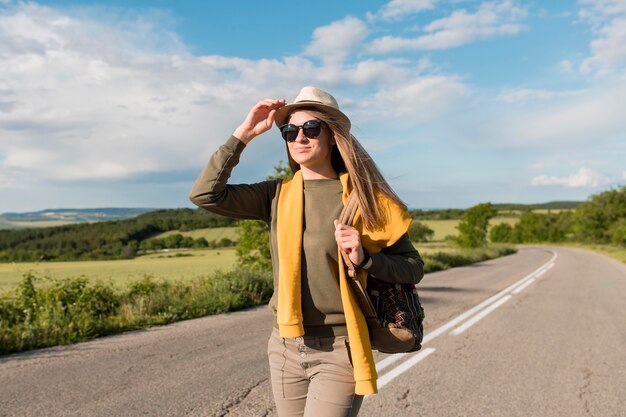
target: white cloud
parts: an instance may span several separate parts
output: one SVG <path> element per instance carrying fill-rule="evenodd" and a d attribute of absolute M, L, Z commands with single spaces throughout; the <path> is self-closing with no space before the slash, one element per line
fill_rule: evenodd
<path fill-rule="evenodd" d="M 382 88 L 373 96 L 362 101 L 359 106 L 359 111 L 365 115 L 369 114 L 368 118 L 375 117 L 380 117 L 403 121 L 406 125 L 415 124 L 436 118 L 450 111 L 470 93 L 469 89 L 455 77 L 439 75 L 416 77 L 412 80 L 404 80 L 401 85 L 394 84 L 386 88 Z"/>
<path fill-rule="evenodd" d="M 180 169 L 188 163 L 189 155 L 200 152 L 198 139 L 210 130 L 208 126 L 222 126 L 224 117 L 212 111 L 206 103 L 219 103 L 221 110 L 242 102 L 245 95 L 238 95 L 240 88 L 230 88 L 232 81 L 220 75 L 220 69 L 189 55 L 175 41 L 165 48 L 179 50 L 168 55 L 152 52 L 155 40 L 164 38 L 161 32 L 151 37 L 149 28 L 158 26 L 144 20 L 135 25 L 120 21 L 120 27 L 105 25 L 95 19 L 76 19 L 34 4 L 21 3 L 0 12 L 0 88 L 3 103 L 0 112 L 0 154 L 4 155 L 0 168 L 9 172 L 28 172 L 44 180 L 73 180 L 122 178 L 141 173 Z M 127 27 L 136 27 L 137 31 L 129 32 Z"/>
<path fill-rule="evenodd" d="M 501 101 L 495 102 L 490 108 L 488 103 L 483 103 L 481 112 L 490 115 L 489 119 L 479 117 L 471 121 L 473 128 L 468 127 L 472 136 L 492 145 L 506 147 L 512 146 L 530 149 L 538 149 L 586 146 L 599 143 L 623 136 L 626 131 L 626 120 L 623 109 L 624 97 L 626 97 L 626 79 L 621 80 L 613 79 L 606 84 L 589 86 L 585 91 L 552 93 L 525 92 L 500 96 Z M 504 107 L 502 103 L 504 97 L 515 107 Z"/>
<path fill-rule="evenodd" d="M 603 76 L 623 70 L 626 66 L 626 2 L 622 0 L 580 0 L 581 9 L 578 14 L 582 20 L 590 24 L 594 38 L 589 45 L 590 56 L 583 60 L 579 70 L 584 73 L 594 73 Z"/>
<path fill-rule="evenodd" d="M 582 7 L 579 14 L 582 18 L 594 20 L 595 19 L 601 19 L 604 17 L 626 13 L 626 3 L 622 0 L 579 0 L 579 3 Z"/>
<path fill-rule="evenodd" d="M 391 20 L 401 18 L 407 15 L 414 14 L 427 10 L 432 10 L 435 6 L 436 0 L 391 0 L 389 3 L 382 7 L 378 14 L 382 19 Z"/>
<path fill-rule="evenodd" d="M 626 17 L 613 19 L 597 31 L 597 38 L 590 43 L 591 56 L 584 60 L 581 66 L 582 73 L 595 72 L 602 75 L 621 69 L 626 63 Z"/>
<path fill-rule="evenodd" d="M 476 41 L 502 35 L 515 35 L 525 28 L 520 22 L 527 14 L 525 9 L 516 5 L 513 1 L 504 1 L 499 3 L 487 2 L 480 5 L 474 14 L 464 9 L 454 11 L 450 16 L 434 21 L 422 28 L 426 34 L 413 38 L 404 38 L 392 36 L 387 36 L 374 40 L 368 47 L 368 51 L 374 53 L 386 53 L 405 50 L 424 50 L 447 49 L 456 47 Z"/>
<path fill-rule="evenodd" d="M 552 98 L 574 96 L 580 94 L 580 92 L 570 91 L 553 91 L 536 89 L 522 88 L 516 89 L 507 89 L 500 93 L 496 98 L 496 100 L 507 103 L 517 103 L 531 101 L 554 99 Z"/>
<path fill-rule="evenodd" d="M 317 57 L 327 64 L 342 64 L 348 56 L 353 53 L 356 47 L 360 47 L 368 32 L 367 26 L 360 20 L 353 17 L 349 16 L 343 19 L 315 29 L 313 35 L 313 39 L 306 49 L 304 54 Z"/>
<path fill-rule="evenodd" d="M 386 117 L 393 107 L 401 113 L 415 112 L 421 121 L 444 112 L 466 88 L 460 81 L 451 76 L 425 74 L 429 67 L 426 61 L 416 67 L 404 60 L 370 60 L 352 63 L 340 63 L 367 35 L 365 24 L 350 17 L 316 30 L 306 53 L 321 56 L 323 64 L 319 65 L 304 57 L 251 60 L 218 56 L 192 56 L 174 34 L 163 31 L 159 15 L 115 19 L 83 13 L 79 18 L 30 3 L 19 3 L 0 9 L 0 170 L 0 188 L 17 183 L 26 177 L 33 182 L 125 179 L 153 173 L 188 170 L 202 165 L 208 156 L 234 129 L 257 99 L 269 96 L 285 97 L 290 101 L 302 85 L 313 83 L 330 89 L 348 111 L 368 112 L 371 123 Z M 157 50 L 158 44 L 164 44 L 165 52 Z M 341 41 L 331 46 L 333 37 Z M 328 60 L 318 50 L 329 54 Z"/>
<path fill-rule="evenodd" d="M 531 181 L 531 185 L 536 186 L 562 186 L 574 188 L 589 187 L 595 187 L 610 183 L 612 179 L 602 174 L 587 168 L 580 168 L 577 172 L 564 177 L 541 175 L 534 177 Z"/>
<path fill-rule="evenodd" d="M 625 181 L 626 179 L 626 170 L 624 171 L 622 176 Z"/>

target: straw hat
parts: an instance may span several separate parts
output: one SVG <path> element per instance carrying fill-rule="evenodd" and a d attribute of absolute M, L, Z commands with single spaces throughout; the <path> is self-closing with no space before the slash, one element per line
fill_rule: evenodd
<path fill-rule="evenodd" d="M 344 113 L 339 110 L 339 106 L 335 98 L 328 93 L 318 88 L 310 86 L 305 86 L 300 92 L 292 104 L 285 105 L 276 111 L 274 120 L 278 128 L 287 123 L 290 113 L 297 108 L 307 107 L 317 109 L 338 119 L 345 121 L 350 127 L 350 120 Z"/>

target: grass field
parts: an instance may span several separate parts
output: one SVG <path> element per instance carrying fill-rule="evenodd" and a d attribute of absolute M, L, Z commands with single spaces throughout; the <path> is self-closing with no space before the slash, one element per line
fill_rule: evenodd
<path fill-rule="evenodd" d="M 229 269 L 236 263 L 235 248 L 224 248 L 213 250 L 196 250 L 174 251 L 148 255 L 129 260 L 58 262 L 24 263 L 0 263 L 0 294 L 11 290 L 21 281 L 24 274 L 29 272 L 39 277 L 49 277 L 58 278 L 86 276 L 92 279 L 112 282 L 117 286 L 125 286 L 128 282 L 140 280 L 146 276 L 151 276 L 158 279 L 190 279 L 207 274 L 218 269 Z"/>
<path fill-rule="evenodd" d="M 0 230 L 14 230 L 30 228 L 40 228 L 49 227 L 60 226 L 68 224 L 73 224 L 76 222 L 58 220 L 42 221 L 10 221 L 0 220 Z"/>
<path fill-rule="evenodd" d="M 420 223 L 424 224 L 434 231 L 433 240 L 438 241 L 443 241 L 447 236 L 452 235 L 457 235 L 459 231 L 455 228 L 459 225 L 459 220 L 419 220 Z"/>

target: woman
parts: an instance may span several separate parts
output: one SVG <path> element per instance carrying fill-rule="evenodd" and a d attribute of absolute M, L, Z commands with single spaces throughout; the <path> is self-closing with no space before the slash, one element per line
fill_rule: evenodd
<path fill-rule="evenodd" d="M 274 294 L 269 303 L 277 318 L 268 345 L 272 389 L 279 416 L 357 416 L 364 395 L 376 393 L 376 372 L 365 321 L 349 289 L 339 250 L 346 252 L 352 262 L 371 276 L 392 282 L 417 283 L 423 277 L 423 262 L 407 236 L 410 219 L 405 206 L 389 186 L 367 153 L 350 133 L 351 123 L 330 94 L 314 87 L 304 87 L 291 105 L 284 100 L 266 99 L 256 104 L 228 141 L 217 150 L 195 183 L 190 196 L 192 203 L 213 212 L 241 219 L 260 219 L 268 223 L 274 276 Z M 274 180 L 242 185 L 226 184 L 246 145 L 255 137 L 269 130 L 275 121 L 286 143 L 289 164 L 295 176 L 290 180 Z M 342 225 L 336 221 L 351 190 L 358 194 L 359 211 L 353 225 Z"/>

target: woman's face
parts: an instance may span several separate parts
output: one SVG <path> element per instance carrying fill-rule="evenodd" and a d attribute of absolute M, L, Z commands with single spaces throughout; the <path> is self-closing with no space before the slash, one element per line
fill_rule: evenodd
<path fill-rule="evenodd" d="M 316 138 L 308 138 L 303 134 L 303 129 L 299 129 L 298 135 L 294 141 L 287 143 L 291 158 L 304 169 L 322 174 L 326 174 L 329 169 L 333 172 L 331 161 L 332 138 L 330 129 L 323 123 L 320 133 Z M 296 110 L 290 115 L 289 122 L 297 126 L 302 126 L 305 122 L 318 119 L 305 110 Z"/>

